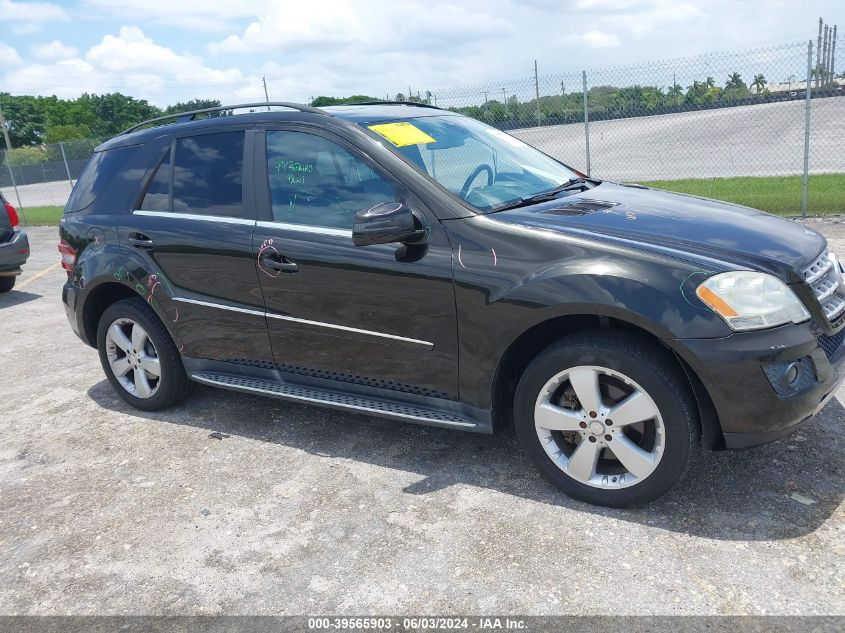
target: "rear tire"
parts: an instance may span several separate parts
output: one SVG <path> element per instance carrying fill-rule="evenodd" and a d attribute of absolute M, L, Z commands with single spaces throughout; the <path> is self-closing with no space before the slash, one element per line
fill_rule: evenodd
<path fill-rule="evenodd" d="M 10 276 L 0 276 L 0 294 L 8 292 L 12 290 L 16 282 L 17 276 L 12 275 Z"/>
<path fill-rule="evenodd" d="M 525 455 L 546 478 L 570 496 L 594 504 L 615 507 L 643 504 L 661 496 L 683 477 L 699 448 L 700 428 L 694 398 L 686 378 L 670 353 L 644 338 L 618 331 L 598 330 L 567 336 L 540 353 L 525 370 L 516 390 L 514 416 L 516 430 Z"/>
<path fill-rule="evenodd" d="M 184 400 L 188 395 L 193 385 L 187 376 L 179 354 L 166 328 L 151 307 L 142 298 L 136 297 L 114 303 L 104 311 L 98 324 L 97 343 L 100 360 L 107 378 L 115 390 L 126 402 L 139 409 L 150 411 L 162 410 Z"/>

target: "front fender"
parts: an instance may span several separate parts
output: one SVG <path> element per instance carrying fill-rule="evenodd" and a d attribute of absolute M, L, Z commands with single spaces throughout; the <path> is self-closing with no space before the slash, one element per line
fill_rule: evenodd
<path fill-rule="evenodd" d="M 453 247 L 453 262 L 459 331 L 461 397 L 481 407 L 490 407 L 491 390 L 499 363 L 507 351 L 526 331 L 553 319 L 575 315 L 604 316 L 630 323 L 662 339 L 695 338 L 721 338 L 731 333 L 724 321 L 697 298 L 694 287 L 714 271 L 701 268 L 695 263 L 577 235 L 526 228 L 483 218 L 448 223 Z"/>

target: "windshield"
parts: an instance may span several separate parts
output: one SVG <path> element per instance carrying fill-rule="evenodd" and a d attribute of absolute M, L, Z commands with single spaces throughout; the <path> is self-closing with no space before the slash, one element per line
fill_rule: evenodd
<path fill-rule="evenodd" d="M 394 145 L 397 151 L 423 172 L 454 194 L 481 211 L 486 212 L 553 189 L 581 175 L 516 138 L 506 133 L 468 117 L 460 116 L 433 116 L 404 119 L 365 126 Z"/>

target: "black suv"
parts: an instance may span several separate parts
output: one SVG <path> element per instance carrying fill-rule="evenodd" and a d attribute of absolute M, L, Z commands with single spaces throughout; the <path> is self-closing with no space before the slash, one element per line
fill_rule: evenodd
<path fill-rule="evenodd" d="M 405 421 L 489 433 L 513 421 L 524 451 L 540 472 L 570 495 L 595 503 L 623 506 L 656 498 L 681 477 L 698 448 L 742 448 L 782 437 L 821 408 L 843 378 L 845 299 L 841 266 L 820 235 L 797 224 L 740 206 L 589 178 L 497 129 L 445 110 L 415 104 L 366 104 L 322 108 L 274 103 L 275 111 L 241 113 L 238 106 L 179 115 L 173 124 L 134 128 L 100 146 L 71 194 L 62 222 L 60 250 L 69 276 L 62 293 L 71 326 L 84 342 L 97 348 L 107 377 L 121 397 L 139 409 L 158 410 L 185 399 L 193 382 Z"/>

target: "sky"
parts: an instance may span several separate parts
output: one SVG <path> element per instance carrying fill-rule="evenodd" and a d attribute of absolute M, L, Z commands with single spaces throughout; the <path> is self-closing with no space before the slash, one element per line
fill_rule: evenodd
<path fill-rule="evenodd" d="M 72 98 L 84 93 L 122 92 L 162 106 L 192 98 L 215 98 L 227 103 L 264 100 L 263 76 L 272 101 L 307 101 L 318 95 L 368 94 L 380 97 L 437 90 L 505 80 L 531 82 L 535 58 L 542 74 L 605 67 L 696 55 L 713 51 L 757 48 L 806 40 L 816 36 L 818 16 L 845 28 L 845 2 L 838 0 L 469 0 L 458 2 L 427 0 L 87 0 L 59 2 L 0 0 L 0 91 Z"/>

